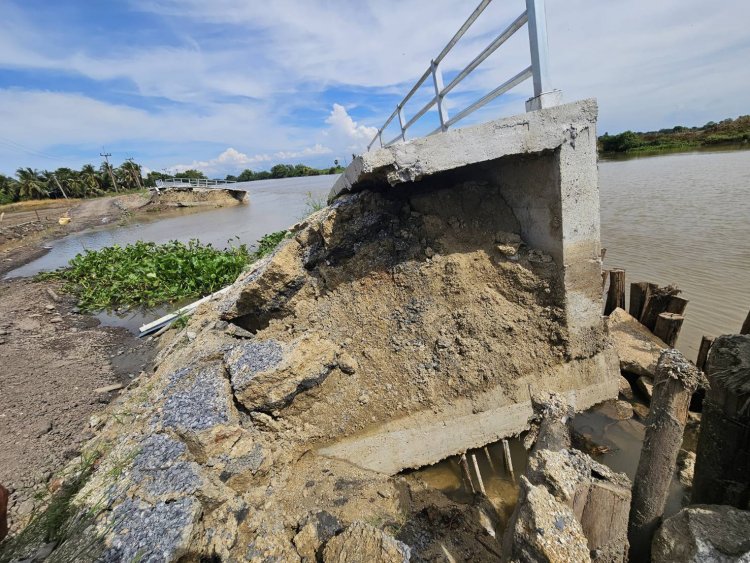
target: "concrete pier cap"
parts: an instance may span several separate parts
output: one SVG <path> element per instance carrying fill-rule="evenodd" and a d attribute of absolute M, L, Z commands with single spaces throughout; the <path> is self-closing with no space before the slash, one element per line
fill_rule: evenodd
<path fill-rule="evenodd" d="M 549 255 L 557 267 L 559 303 L 565 314 L 561 322 L 567 334 L 567 358 L 555 368 L 528 375 L 529 393 L 524 396 L 510 394 L 500 388 L 455 402 L 450 411 L 417 413 L 385 425 L 363 436 L 348 438 L 320 449 L 323 454 L 351 461 L 369 469 L 391 474 L 406 468 L 430 464 L 471 448 L 475 448 L 523 431 L 532 412 L 530 391 L 555 391 L 563 394 L 579 411 L 617 395 L 618 361 L 603 330 L 602 313 L 600 226 L 596 136 L 597 103 L 591 98 L 405 142 L 357 156 L 332 188 L 329 202 L 346 193 L 368 190 L 385 191 L 434 186 L 438 189 L 485 186 L 499 192 L 515 217 L 524 243 Z"/>

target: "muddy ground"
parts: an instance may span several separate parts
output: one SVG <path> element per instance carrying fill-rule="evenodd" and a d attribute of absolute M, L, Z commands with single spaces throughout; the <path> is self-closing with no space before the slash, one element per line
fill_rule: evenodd
<path fill-rule="evenodd" d="M 0 446 L 0 483 L 10 490 L 9 513 L 12 534 L 16 522 L 30 513 L 35 495 L 57 486 L 55 473 L 80 452 L 80 448 L 91 436 L 97 424 L 97 416 L 119 392 L 96 392 L 99 388 L 115 384 L 127 385 L 143 371 L 150 370 L 156 345 L 153 339 L 139 339 L 125 329 L 101 326 L 95 318 L 77 313 L 74 298 L 62 291 L 60 282 L 38 282 L 28 279 L 0 280 Z M 143 194 L 127 194 L 89 200 L 61 200 L 24 203 L 0 207 L 4 219 L 0 223 L 0 276 L 46 253 L 45 243 L 73 232 L 109 225 L 147 214 L 161 217 L 166 209 L 149 203 L 150 196 Z M 63 226 L 57 221 L 60 216 L 71 216 L 71 222 Z"/>

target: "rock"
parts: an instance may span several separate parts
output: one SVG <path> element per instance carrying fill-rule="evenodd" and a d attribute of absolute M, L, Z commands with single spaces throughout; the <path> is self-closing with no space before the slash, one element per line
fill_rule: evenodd
<path fill-rule="evenodd" d="M 7 515 L 8 499 L 10 494 L 8 490 L 0 484 L 0 542 L 4 539 L 7 534 L 8 529 L 7 520 Z"/>
<path fill-rule="evenodd" d="M 21 517 L 25 516 L 31 513 L 34 509 L 34 503 L 33 499 L 27 499 L 20 503 L 20 504 L 16 510 L 16 513 Z"/>
<path fill-rule="evenodd" d="M 683 509 L 675 515 L 665 520 L 653 538 L 652 547 L 652 563 L 675 563 L 713 561 L 718 562 L 750 561 L 750 512 L 723 505 L 694 505 Z"/>
<path fill-rule="evenodd" d="M 435 254 L 434 250 L 430 247 L 426 247 L 424 252 L 426 257 L 428 258 L 432 258 Z"/>
<path fill-rule="evenodd" d="M 45 306 L 45 309 L 48 311 L 54 311 L 56 306 L 49 304 Z"/>
<path fill-rule="evenodd" d="M 619 376 L 619 386 L 618 391 L 620 396 L 624 399 L 631 402 L 634 398 L 634 393 L 629 381 L 623 376 Z"/>
<path fill-rule="evenodd" d="M 626 401 L 618 400 L 616 401 L 612 401 L 605 403 L 599 408 L 599 412 L 615 420 L 628 420 L 633 417 L 634 413 L 633 405 Z"/>
<path fill-rule="evenodd" d="M 653 394 L 653 379 L 642 376 L 636 380 L 636 386 L 643 398 L 647 399 L 650 404 Z"/>
<path fill-rule="evenodd" d="M 507 527 L 503 543 L 503 561 L 523 563 L 561 563 L 590 561 L 589 548 L 581 526 L 569 505 L 559 501 L 543 486 L 533 486 L 525 476 L 521 476 L 518 507 Z"/>
<path fill-rule="evenodd" d="M 327 542 L 323 554 L 323 563 L 407 563 L 411 557 L 411 551 L 408 546 L 382 531 L 366 523 L 357 521 L 353 523 L 340 534 L 332 538 Z"/>
<path fill-rule="evenodd" d="M 633 410 L 637 417 L 644 421 L 647 417 L 649 413 L 649 407 L 641 403 L 636 402 L 632 404 Z"/>
<path fill-rule="evenodd" d="M 94 389 L 93 392 L 100 394 L 107 393 L 121 389 L 125 386 L 119 383 L 115 383 L 117 384 L 112 384 Z"/>
<path fill-rule="evenodd" d="M 620 366 L 622 370 L 641 376 L 653 377 L 661 351 L 667 347 L 663 341 L 651 333 L 647 328 L 621 308 L 617 308 L 609 316 L 606 322 L 609 334 L 615 346 L 620 362 Z"/>
<path fill-rule="evenodd" d="M 189 342 L 193 342 L 196 339 L 197 335 L 195 332 L 191 331 L 187 331 L 186 334 L 186 336 Z"/>
<path fill-rule="evenodd" d="M 64 320 L 59 316 L 54 316 L 48 321 L 51 323 L 60 323 Z"/>
<path fill-rule="evenodd" d="M 678 457 L 677 463 L 678 477 L 681 484 L 687 488 L 692 487 L 696 457 L 696 453 L 685 450 L 680 450 Z"/>
<path fill-rule="evenodd" d="M 229 372 L 236 398 L 249 410 L 264 410 L 281 408 L 291 403 L 297 394 L 302 393 L 322 383 L 337 364 L 336 359 L 337 350 L 333 343 L 315 335 L 306 335 L 286 345 L 274 340 L 254 340 L 234 346 L 225 356 L 225 362 Z"/>
<path fill-rule="evenodd" d="M 358 363 L 349 353 L 343 352 L 338 359 L 338 366 L 341 371 L 349 375 L 353 374 L 357 371 L 358 367 Z"/>
<path fill-rule="evenodd" d="M 326 511 L 318 511 L 307 515 L 300 523 L 298 531 L 293 540 L 298 553 L 304 562 L 314 563 L 317 561 L 318 551 L 328 540 L 343 529 L 342 525 L 336 518 Z"/>

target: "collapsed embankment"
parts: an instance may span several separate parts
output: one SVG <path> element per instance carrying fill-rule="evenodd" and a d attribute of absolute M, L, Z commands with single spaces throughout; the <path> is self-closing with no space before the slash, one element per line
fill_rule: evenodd
<path fill-rule="evenodd" d="M 465 169 L 437 171 L 423 177 L 402 174 L 399 189 L 373 177 L 295 227 L 272 255 L 254 264 L 221 299 L 203 306 L 158 357 L 156 372 L 137 379 L 111 412 L 102 430 L 86 451 L 91 476 L 71 502 L 79 516 L 74 531 L 55 543 L 57 557 L 100 558 L 106 561 L 153 560 L 350 561 L 393 561 L 433 559 L 492 561 L 499 559 L 497 519 L 487 501 L 461 506 L 422 484 L 398 476 L 399 470 L 431 463 L 526 428 L 532 392 L 545 389 L 566 393 L 581 408 L 616 394 L 616 361 L 604 335 L 599 312 L 598 220 L 585 232 L 560 202 L 560 153 L 503 161 L 504 143 L 494 158 L 479 137 L 474 148 L 493 162 L 495 174 L 472 179 Z M 534 119 L 560 133 L 539 150 L 569 142 L 574 105 Z M 528 120 L 500 127 L 529 152 Z M 591 186 L 575 179 L 577 203 L 584 201 Z M 576 227 L 580 241 L 562 237 L 566 229 Z M 503 185 L 504 173 L 518 181 L 512 186 Z M 535 207 L 534 193 L 545 196 Z"/>

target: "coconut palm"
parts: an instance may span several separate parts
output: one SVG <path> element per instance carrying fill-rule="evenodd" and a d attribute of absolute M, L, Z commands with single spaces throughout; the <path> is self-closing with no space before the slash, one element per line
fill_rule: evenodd
<path fill-rule="evenodd" d="M 16 174 L 18 179 L 19 191 L 19 195 L 20 199 L 30 199 L 48 197 L 48 193 L 45 188 L 47 180 L 41 177 L 39 172 L 28 167 L 17 169 Z"/>
<path fill-rule="evenodd" d="M 84 187 L 84 191 L 89 197 L 99 195 L 103 193 L 101 186 L 100 178 L 99 174 L 94 166 L 90 164 L 86 164 L 81 169 L 79 176 Z"/>

